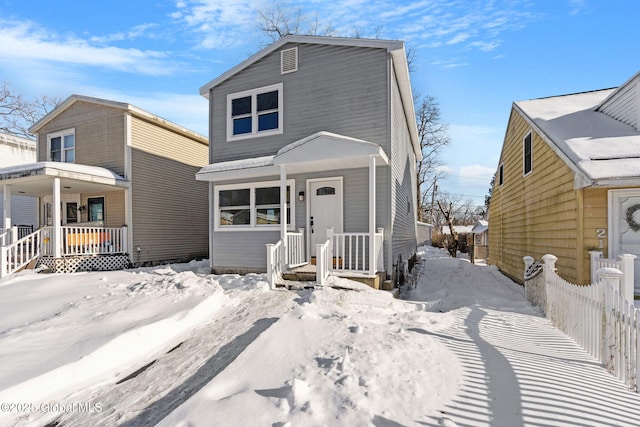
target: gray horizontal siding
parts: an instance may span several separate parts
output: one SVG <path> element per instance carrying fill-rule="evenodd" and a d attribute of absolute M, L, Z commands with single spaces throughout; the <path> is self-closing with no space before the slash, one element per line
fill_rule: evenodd
<path fill-rule="evenodd" d="M 308 194 L 303 202 L 299 201 L 297 196 L 300 191 L 306 191 L 306 185 L 307 179 L 311 179 L 335 177 L 343 176 L 344 232 L 368 232 L 368 180 L 369 172 L 367 167 L 359 169 L 328 171 L 306 174 L 294 174 L 287 177 L 295 180 L 294 202 L 295 206 L 295 222 L 296 230 L 300 228 L 307 228 L 307 208 Z M 280 238 L 280 232 L 275 231 L 219 231 L 213 233 L 211 261 L 215 271 L 236 271 L 240 272 L 244 269 L 259 271 L 266 271 L 266 243 L 276 243 Z M 376 227 L 388 228 L 389 224 L 388 215 L 389 186 L 387 166 L 377 167 L 376 176 Z M 252 178 L 251 180 L 235 180 L 215 183 L 215 185 L 260 182 Z M 277 181 L 280 177 L 270 176 L 259 181 Z M 215 189 L 214 185 L 211 201 L 212 207 Z"/>
<path fill-rule="evenodd" d="M 394 201 L 392 211 L 392 229 L 393 233 L 391 262 L 396 263 L 400 257 L 405 261 L 415 254 L 417 246 L 416 227 L 417 218 L 416 213 L 417 186 L 416 180 L 415 157 L 412 152 L 405 111 L 403 110 L 399 91 L 394 78 L 392 88 L 392 131 L 391 135 L 392 145 L 391 170 L 392 176 L 392 200 Z"/>
<path fill-rule="evenodd" d="M 389 150 L 387 108 L 388 102 L 387 71 L 388 57 L 385 49 L 300 44 L 298 48 L 299 54 L 299 71 L 282 75 L 280 71 L 280 51 L 274 52 L 239 73 L 215 88 L 211 94 L 211 107 L 210 112 L 212 149 L 210 155 L 210 163 L 274 154 L 283 146 L 319 131 L 328 131 L 377 143 Z M 227 94 L 253 89 L 283 82 L 284 100 L 284 134 L 226 142 L 226 100 Z M 291 48 L 291 43 L 282 48 Z"/>
<path fill-rule="evenodd" d="M 638 121 L 638 111 L 637 113 L 638 103 L 637 99 L 638 93 L 638 87 L 639 79 L 636 78 L 634 82 L 632 82 L 622 89 L 603 105 L 601 109 L 602 112 L 611 117 L 622 122 L 638 128 L 640 124 Z"/>

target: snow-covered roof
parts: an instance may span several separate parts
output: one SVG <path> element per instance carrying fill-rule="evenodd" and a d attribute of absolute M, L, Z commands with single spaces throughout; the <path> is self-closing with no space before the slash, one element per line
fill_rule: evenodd
<path fill-rule="evenodd" d="M 101 167 L 61 162 L 36 162 L 8 167 L 0 168 L 0 180 L 12 179 L 19 176 L 23 176 L 45 170 L 74 173 L 100 178 L 111 179 L 115 181 L 121 181 L 126 182 L 127 180 L 119 175 L 107 169 Z"/>
<path fill-rule="evenodd" d="M 1 132 L 0 133 L 0 144 L 5 145 L 11 145 L 19 147 L 23 149 L 32 150 L 36 150 L 36 142 L 35 140 L 17 136 Z"/>
<path fill-rule="evenodd" d="M 287 165 L 287 173 L 293 173 L 306 171 L 329 170 L 364 167 L 368 166 L 369 157 L 374 155 L 379 164 L 388 164 L 388 158 L 381 146 L 373 143 L 325 131 L 320 131 L 287 145 L 279 150 L 276 155 L 214 163 L 203 167 L 196 175 L 197 180 L 215 181 L 236 178 L 245 178 L 263 176 L 276 175 L 280 173 L 280 165 Z"/>
<path fill-rule="evenodd" d="M 101 167 L 61 162 L 38 162 L 0 168 L 0 182 L 7 181 L 11 186 L 11 191 L 20 194 L 31 196 L 40 196 L 51 192 L 51 183 L 53 178 L 59 178 L 61 188 L 68 192 L 92 192 L 113 190 L 117 188 L 128 188 L 130 182 L 121 176 L 107 169 Z"/>
<path fill-rule="evenodd" d="M 478 220 L 471 230 L 471 233 L 476 234 L 480 234 L 488 230 L 488 221 L 484 220 Z"/>
<path fill-rule="evenodd" d="M 473 226 L 458 225 L 454 225 L 453 228 L 454 232 L 459 234 L 469 233 L 473 232 L 472 231 Z M 450 234 L 450 230 L 448 226 L 442 226 L 442 234 L 446 235 Z"/>
<path fill-rule="evenodd" d="M 618 89 L 605 89 L 589 92 L 516 102 L 513 105 L 550 145 L 580 177 L 576 182 L 582 182 L 577 186 L 598 185 L 605 185 L 630 179 L 640 178 L 640 132 L 632 126 L 617 120 L 598 110 L 603 102 L 612 98 Z"/>

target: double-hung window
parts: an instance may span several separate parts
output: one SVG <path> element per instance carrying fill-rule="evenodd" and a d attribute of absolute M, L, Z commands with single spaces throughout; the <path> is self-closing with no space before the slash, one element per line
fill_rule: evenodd
<path fill-rule="evenodd" d="M 216 215 L 215 224 L 216 230 L 231 229 L 238 230 L 275 229 L 279 228 L 281 221 L 280 190 L 279 181 L 270 182 L 217 186 L 215 192 Z M 295 213 L 291 201 L 291 189 L 294 185 L 294 180 L 288 180 L 286 193 L 287 223 L 291 228 L 293 222 L 292 218 Z"/>
<path fill-rule="evenodd" d="M 242 92 L 227 95 L 227 141 L 236 140 L 283 133 L 283 84 L 278 84 Z"/>
<path fill-rule="evenodd" d="M 47 135 L 48 149 L 48 161 L 74 163 L 75 161 L 75 128 L 63 131 L 54 133 Z"/>
<path fill-rule="evenodd" d="M 76 159 L 76 136 L 75 129 L 69 129 L 61 132 L 51 133 L 47 135 L 48 157 L 48 161 L 56 162 L 75 163 Z"/>

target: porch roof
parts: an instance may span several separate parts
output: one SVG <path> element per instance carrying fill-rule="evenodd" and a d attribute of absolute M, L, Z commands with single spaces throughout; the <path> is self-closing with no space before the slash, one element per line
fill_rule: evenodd
<path fill-rule="evenodd" d="M 86 193 L 106 191 L 112 191 L 119 189 L 129 188 L 129 181 L 107 169 L 100 167 L 59 162 L 39 162 L 8 167 L 0 168 L 0 193 L 3 192 L 3 185 L 8 183 L 11 187 L 11 193 L 21 195 L 37 197 L 52 194 L 52 179 L 58 177 L 61 181 L 60 186 L 63 193 Z"/>
<path fill-rule="evenodd" d="M 388 158 L 382 147 L 377 144 L 337 134 L 322 131 L 311 135 L 281 148 L 276 155 L 214 163 L 204 167 L 196 174 L 196 179 L 204 181 L 215 181 L 276 175 L 280 174 L 280 166 L 285 165 L 287 173 L 298 173 L 331 170 L 361 168 L 368 167 L 368 157 L 374 155 L 378 164 L 388 164 Z"/>

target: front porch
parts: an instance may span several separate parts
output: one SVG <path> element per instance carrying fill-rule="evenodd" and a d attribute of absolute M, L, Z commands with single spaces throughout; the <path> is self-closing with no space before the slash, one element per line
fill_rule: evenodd
<path fill-rule="evenodd" d="M 17 227 L 13 227 L 0 235 L 0 278 L 8 276 L 29 266 L 33 268 L 42 268 L 48 272 L 65 273 L 70 273 L 82 271 L 101 271 L 122 269 L 127 268 L 130 264 L 127 247 L 128 235 L 127 227 L 116 228 L 72 226 L 60 226 L 61 244 L 55 246 L 51 238 L 55 233 L 55 227 L 45 226 L 21 238 L 17 238 L 18 234 Z"/>
<path fill-rule="evenodd" d="M 0 236 L 0 279 L 28 267 L 42 267 L 51 272 L 66 272 L 121 269 L 129 266 L 130 237 L 126 224 L 118 227 L 109 226 L 104 210 L 110 198 L 126 199 L 125 194 L 130 184 L 123 178 L 103 168 L 54 162 L 40 162 L 32 164 L 0 169 L 0 188 L 3 192 L 5 207 Z M 12 226 L 10 203 L 12 193 L 39 198 L 38 211 L 39 222 L 44 225 L 30 233 L 21 232 L 18 227 Z M 113 217 L 127 217 L 125 212 L 118 216 L 114 210 Z M 87 222 L 80 222 L 85 211 Z M 88 197 L 97 193 L 100 197 Z"/>
<path fill-rule="evenodd" d="M 384 230 L 376 225 L 376 197 L 386 175 L 376 176 L 377 167 L 386 167 L 390 162 L 381 145 L 327 132 L 319 132 L 280 148 L 276 155 L 210 164 L 199 172 L 195 179 L 212 182 L 212 245 L 220 245 L 218 250 L 211 248 L 212 270 L 232 271 L 230 263 L 242 263 L 238 255 L 253 254 L 253 259 L 260 259 L 249 233 L 257 240 L 262 236 L 279 234 L 279 241 L 272 237 L 262 240 L 266 246 L 266 264 L 268 280 L 272 287 L 280 283 L 288 270 L 304 266 L 309 272 L 315 268 L 315 281 L 322 285 L 330 274 L 359 279 L 379 288 L 386 277 L 384 251 L 385 241 Z M 240 245 L 235 258 L 225 254 L 231 244 Z M 247 262 L 246 267 L 259 272 L 260 264 Z M 305 228 L 295 228 L 296 221 L 305 223 Z M 223 260 L 216 265 L 214 259 Z"/>

